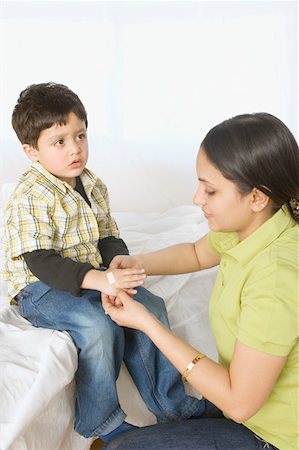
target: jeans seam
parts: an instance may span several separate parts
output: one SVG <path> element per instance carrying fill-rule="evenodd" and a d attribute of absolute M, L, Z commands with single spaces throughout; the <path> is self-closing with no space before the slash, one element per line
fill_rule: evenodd
<path fill-rule="evenodd" d="M 85 430 L 84 437 L 89 438 L 95 436 L 99 436 L 99 437 L 106 434 L 110 432 L 105 430 L 103 433 L 102 429 L 104 428 L 108 428 L 110 424 L 110 423 L 114 423 L 116 418 L 121 417 L 122 419 L 126 417 L 126 415 L 123 410 L 119 407 L 118 406 L 111 414 L 108 419 L 99 426 L 98 426 L 91 431 L 87 432 Z M 80 428 L 80 424 L 77 423 L 76 428 L 75 426 L 75 431 L 80 432 L 78 431 Z M 123 421 L 123 419 L 120 423 L 120 426 Z"/>
<path fill-rule="evenodd" d="M 277 448 L 271 445 L 273 444 L 271 444 L 254 433 L 253 433 L 255 438 L 260 441 L 263 445 L 263 449 L 270 448 L 275 449 Z"/>
<path fill-rule="evenodd" d="M 144 358 L 143 345 L 140 343 L 141 339 L 140 340 L 139 337 L 141 332 L 137 332 L 137 343 L 142 361 L 147 374 L 149 379 L 151 383 L 152 396 L 156 403 L 162 410 L 165 415 L 169 418 L 178 418 L 180 417 L 174 414 L 173 414 L 168 410 L 163 401 L 160 400 L 156 394 L 156 390 L 154 387 L 154 382 L 151 376 L 151 374 L 146 363 L 146 358 Z"/>

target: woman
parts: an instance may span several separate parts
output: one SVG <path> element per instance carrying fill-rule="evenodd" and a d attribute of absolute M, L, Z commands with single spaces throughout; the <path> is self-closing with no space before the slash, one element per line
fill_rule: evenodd
<path fill-rule="evenodd" d="M 143 307 L 121 291 L 116 299 L 103 297 L 104 309 L 117 324 L 143 331 L 166 356 L 192 386 L 204 395 L 207 409 L 201 418 L 178 423 L 155 425 L 124 433 L 110 443 L 106 449 L 159 449 L 186 450 L 278 448 L 282 450 L 298 449 L 298 280 L 299 162 L 298 145 L 288 128 L 277 117 L 264 113 L 239 115 L 214 127 L 203 140 L 197 159 L 197 173 L 199 185 L 193 202 L 201 207 L 212 231 L 195 243 L 177 245 L 152 253 L 136 256 L 118 256 L 112 261 L 111 268 L 142 266 L 148 275 L 188 273 L 219 265 L 219 271 L 210 302 L 209 313 L 219 355 L 219 364 L 213 361 L 169 331 Z"/>

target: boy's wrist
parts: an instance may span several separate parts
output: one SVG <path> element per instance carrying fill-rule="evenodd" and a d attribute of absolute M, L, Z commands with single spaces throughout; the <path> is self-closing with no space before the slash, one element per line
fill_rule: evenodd
<path fill-rule="evenodd" d="M 102 289 L 107 282 L 106 273 L 105 275 L 106 267 L 103 271 L 102 267 L 100 270 L 96 269 L 92 269 L 88 271 L 83 279 L 81 286 L 82 289 L 90 289 L 95 290 L 102 291 Z"/>

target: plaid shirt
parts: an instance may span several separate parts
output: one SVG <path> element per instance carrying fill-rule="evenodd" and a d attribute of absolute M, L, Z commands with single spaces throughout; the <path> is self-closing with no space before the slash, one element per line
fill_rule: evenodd
<path fill-rule="evenodd" d="M 87 196 L 91 203 L 91 209 L 79 193 L 74 190 L 71 186 L 52 175 L 38 163 L 34 162 L 29 170 L 24 173 L 7 204 L 4 213 L 5 241 L 5 261 L 3 273 L 4 279 L 8 281 L 8 293 L 10 301 L 24 287 L 38 280 L 28 268 L 22 255 L 28 251 L 53 249 L 63 257 L 68 257 L 79 262 L 88 262 L 98 269 L 102 263 L 102 258 L 98 249 L 98 240 L 110 236 L 120 237 L 116 223 L 110 214 L 109 201 L 107 188 L 97 176 L 87 169 L 84 170 L 80 177 Z"/>

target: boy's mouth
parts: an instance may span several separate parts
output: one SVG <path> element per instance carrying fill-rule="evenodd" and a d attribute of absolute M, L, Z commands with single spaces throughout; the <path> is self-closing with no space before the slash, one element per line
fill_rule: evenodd
<path fill-rule="evenodd" d="M 81 166 L 82 164 L 81 160 L 77 160 L 73 161 L 70 165 L 72 168 L 76 168 Z"/>

